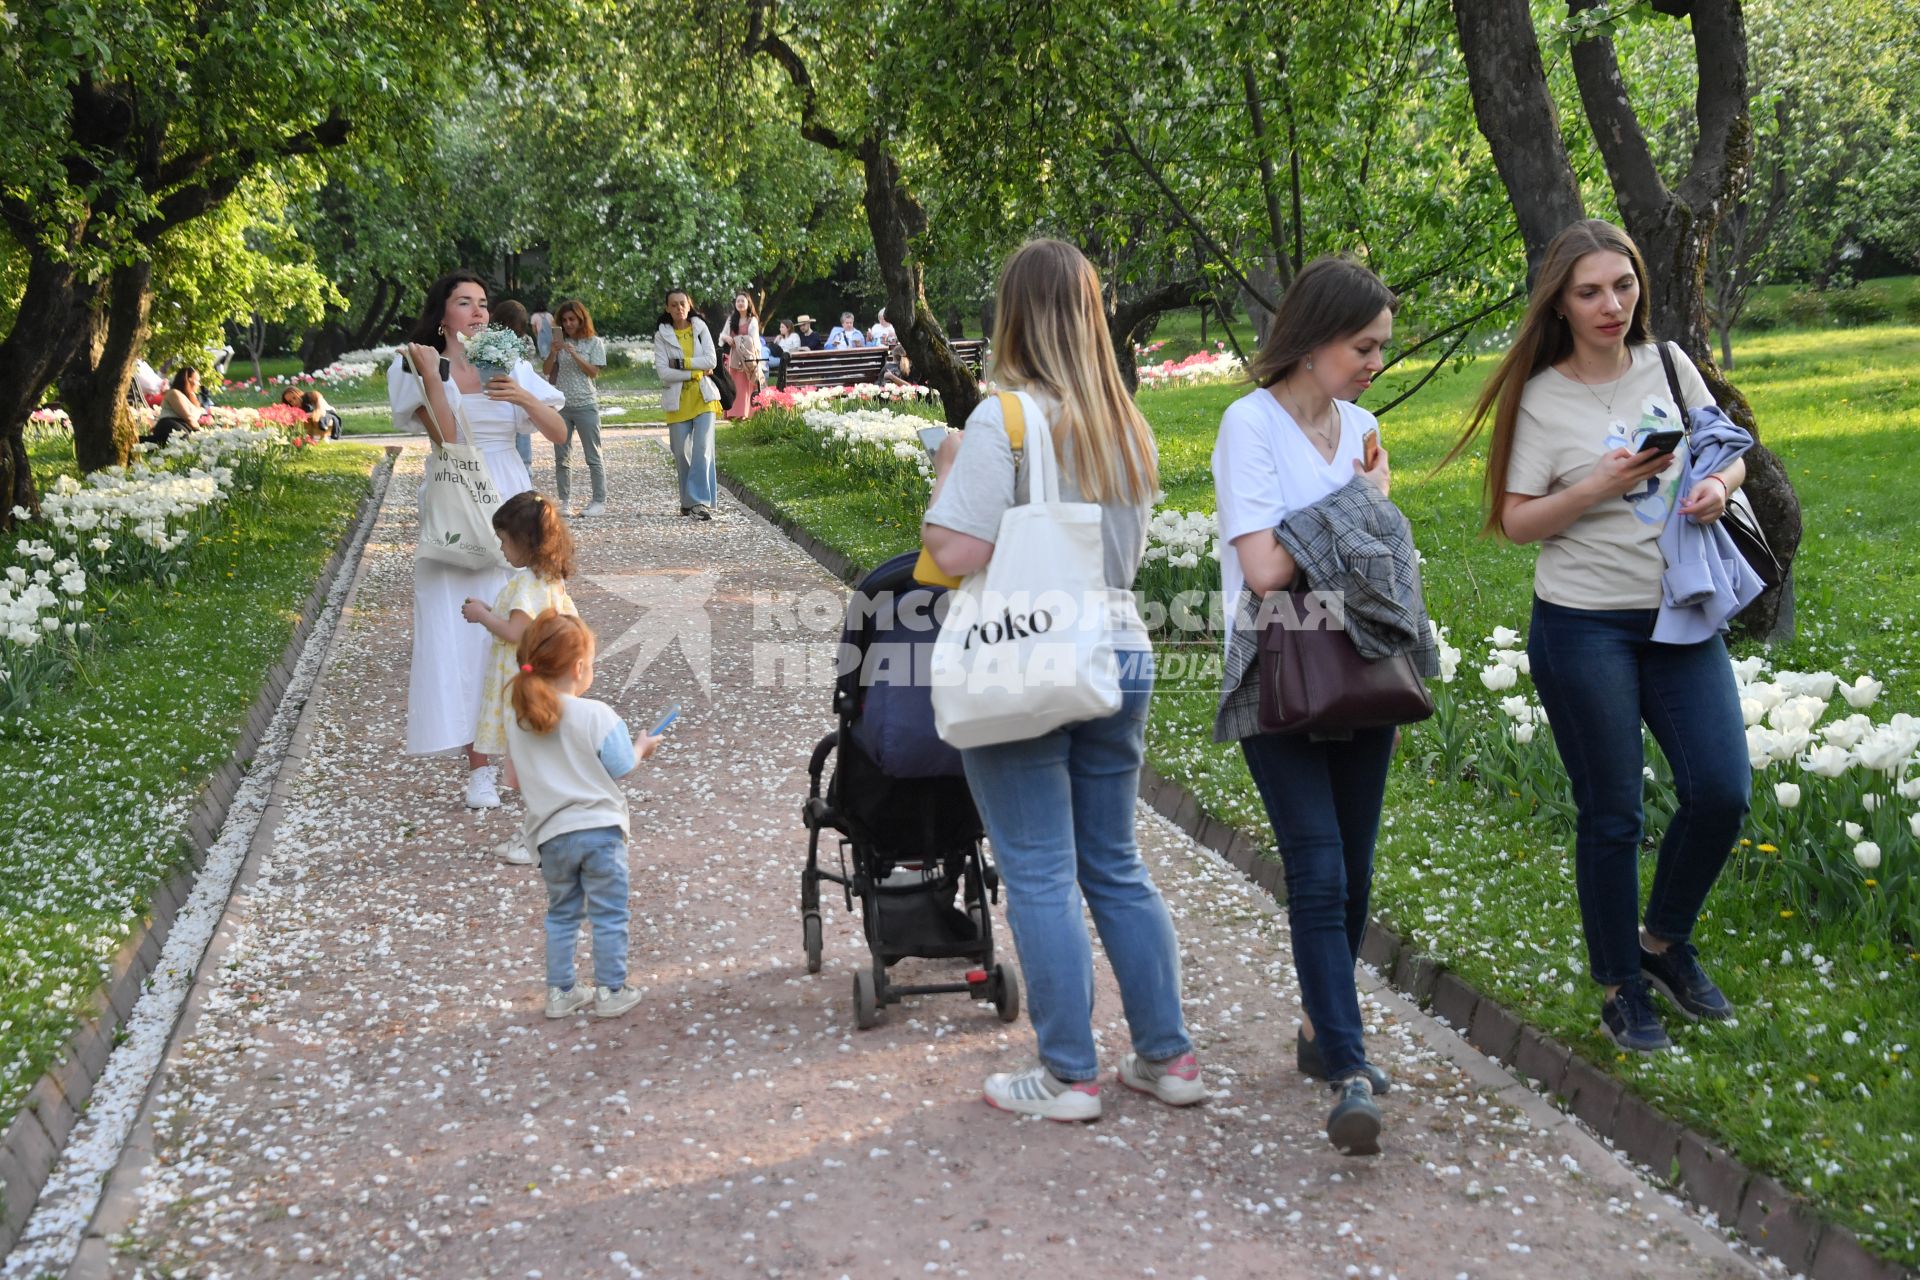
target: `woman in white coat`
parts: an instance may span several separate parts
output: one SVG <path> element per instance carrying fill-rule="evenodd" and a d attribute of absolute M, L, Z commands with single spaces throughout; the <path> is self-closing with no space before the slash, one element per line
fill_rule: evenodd
<path fill-rule="evenodd" d="M 427 426 L 429 408 L 448 441 L 468 443 L 481 448 L 489 475 L 502 501 L 532 488 L 530 476 L 515 447 L 516 436 L 537 431 L 557 445 L 567 438 L 566 426 L 558 411 L 565 397 L 522 359 L 508 375 L 483 382 L 456 335 L 475 335 L 488 326 L 489 312 L 485 285 L 477 275 L 462 270 L 441 278 L 429 288 L 419 321 L 409 339 L 411 357 L 426 381 L 414 377 L 397 356 L 389 372 L 389 396 L 396 429 L 409 431 Z M 416 560 L 414 619 L 406 749 L 409 754 L 466 753 L 470 770 L 465 802 L 476 809 L 500 804 L 490 758 L 473 750 L 485 662 L 493 637 L 484 628 L 464 622 L 460 607 L 469 596 L 492 601 L 506 581 L 507 569 L 466 570 L 440 562 Z"/>
<path fill-rule="evenodd" d="M 720 407 L 719 391 L 708 374 L 717 367 L 717 351 L 707 323 L 694 313 L 691 297 L 684 289 L 670 292 L 654 338 L 655 370 L 663 386 L 662 400 L 678 482 L 681 515 L 712 520 L 717 487 L 713 455 L 713 431 Z"/>

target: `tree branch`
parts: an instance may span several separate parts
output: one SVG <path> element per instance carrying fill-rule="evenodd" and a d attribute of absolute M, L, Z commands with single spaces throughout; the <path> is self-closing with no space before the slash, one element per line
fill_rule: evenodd
<path fill-rule="evenodd" d="M 801 97 L 800 131 L 803 138 L 830 150 L 848 152 L 855 150 L 853 143 L 821 121 L 817 89 L 802 58 L 772 27 L 772 19 L 779 0 L 753 0 L 744 52 L 748 60 L 761 53 L 767 54 L 784 72 Z"/>
<path fill-rule="evenodd" d="M 1623 217 L 1629 227 L 1657 219 L 1673 197 L 1658 172 L 1620 70 L 1611 39 L 1602 33 L 1590 35 L 1571 45 L 1572 61 L 1584 108 Z M 1569 0 L 1569 13 L 1577 14 L 1597 8 L 1602 0 Z M 1701 120 L 1703 142 L 1707 121 Z"/>
<path fill-rule="evenodd" d="M 1277 302 L 1250 284 L 1226 252 L 1180 200 L 1164 180 L 1158 170 L 1141 151 L 1128 128 L 1123 124 L 1117 126 L 1117 134 L 1136 161 L 1174 211 L 1187 224 L 1210 257 L 1220 264 L 1247 293 L 1269 312 L 1278 312 Z"/>
<path fill-rule="evenodd" d="M 1270 241 L 1270 256 L 1283 289 L 1291 287 L 1295 271 L 1288 251 L 1276 184 L 1276 172 L 1271 153 L 1268 132 L 1255 74 L 1250 65 L 1242 65 L 1242 75 L 1247 109 L 1251 123 L 1252 137 L 1257 149 L 1261 186 L 1268 221 Z"/>
<path fill-rule="evenodd" d="M 1722 198 L 1736 176 L 1751 163 L 1753 152 L 1751 117 L 1748 106 L 1747 45 L 1743 19 L 1737 0 L 1694 0 L 1691 10 L 1698 80 L 1696 107 L 1699 133 L 1687 174 L 1680 183 L 1679 198 L 1696 214 Z"/>

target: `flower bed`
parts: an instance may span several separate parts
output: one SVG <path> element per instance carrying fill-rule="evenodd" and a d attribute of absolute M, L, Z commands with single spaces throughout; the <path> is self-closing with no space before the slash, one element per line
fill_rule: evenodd
<path fill-rule="evenodd" d="M 173 585 L 200 537 L 214 524 L 214 510 L 239 494 L 258 492 L 279 440 L 273 431 L 231 426 L 175 438 L 161 451 L 143 447 L 135 465 L 92 473 L 84 484 L 67 474 L 56 479 L 43 499 L 40 533 L 14 543 L 0 583 L 0 719 L 16 717 L 78 665 L 90 650 L 94 614 L 112 612 L 125 586 L 143 581 Z"/>

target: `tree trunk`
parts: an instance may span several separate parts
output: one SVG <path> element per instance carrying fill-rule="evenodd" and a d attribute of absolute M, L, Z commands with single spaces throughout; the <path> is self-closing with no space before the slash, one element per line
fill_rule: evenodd
<path fill-rule="evenodd" d="M 61 359 L 76 340 L 85 320 L 86 309 L 100 287 L 79 277 L 66 254 L 56 255 L 32 239 L 25 240 L 28 270 L 16 321 L 0 348 L 0 530 L 11 530 L 15 525 L 14 508 L 19 507 L 38 517 L 39 504 L 24 444 L 25 424 L 57 376 Z M 82 238 L 76 228 L 67 247 L 69 252 Z"/>
<path fill-rule="evenodd" d="M 1565 227 L 1585 215 L 1578 183 L 1567 156 L 1554 103 L 1546 78 L 1528 0 L 1452 0 L 1477 121 L 1490 146 L 1497 169 L 1506 188 L 1525 244 L 1530 278 L 1549 242 Z"/>
<path fill-rule="evenodd" d="M 939 320 L 926 299 L 922 268 L 912 250 L 911 238 L 925 229 L 925 212 L 900 186 L 897 166 L 884 141 L 876 137 L 864 140 L 856 150 L 863 164 L 866 185 L 863 200 L 881 274 L 887 293 L 887 313 L 893 320 L 899 342 L 911 362 L 915 379 L 939 392 L 949 426 L 961 428 L 980 399 L 977 378 L 954 354 Z"/>
<path fill-rule="evenodd" d="M 76 460 L 84 472 L 127 463 L 138 434 L 128 409 L 126 395 L 132 369 L 149 331 L 152 261 L 144 259 L 114 268 L 106 292 L 93 309 L 86 339 L 78 345 L 60 379 L 61 396 L 73 423 Z"/>
<path fill-rule="evenodd" d="M 1160 285 L 1132 298 L 1116 300 L 1108 316 L 1110 339 L 1122 378 L 1131 393 L 1138 389 L 1138 374 L 1134 346 L 1149 334 L 1152 326 L 1163 313 L 1192 306 L 1204 306 L 1210 298 L 1210 287 L 1202 277 L 1196 276 Z M 1202 310 L 1203 324 L 1208 312 Z"/>
<path fill-rule="evenodd" d="M 1734 357 L 1730 341 L 1731 329 L 1731 324 L 1717 323 L 1716 328 L 1721 350 L 1721 369 L 1731 372 L 1734 368 Z"/>

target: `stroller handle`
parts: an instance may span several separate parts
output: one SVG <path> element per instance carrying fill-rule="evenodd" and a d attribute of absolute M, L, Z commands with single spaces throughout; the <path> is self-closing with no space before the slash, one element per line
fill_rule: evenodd
<path fill-rule="evenodd" d="M 810 797 L 817 797 L 820 792 L 820 785 L 827 757 L 836 749 L 839 735 L 836 731 L 827 735 L 817 744 L 812 753 L 809 764 L 809 773 L 811 785 Z"/>

